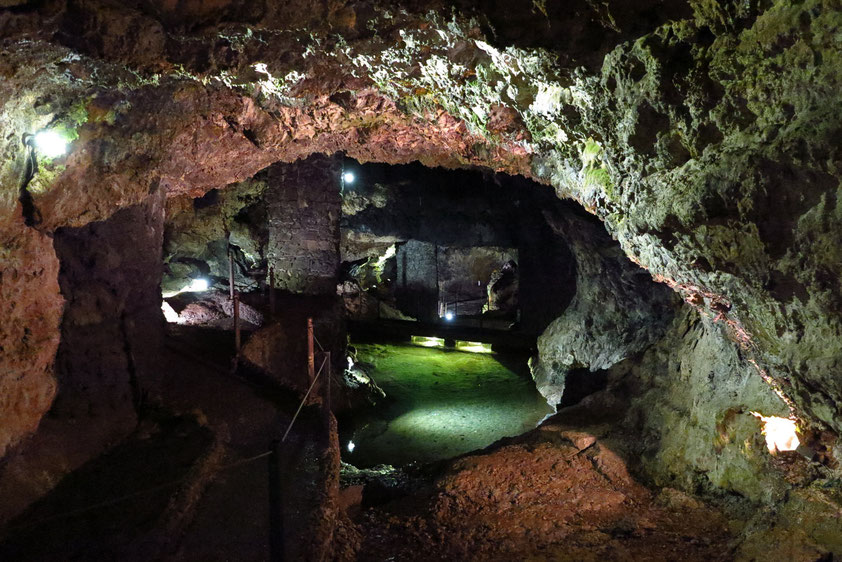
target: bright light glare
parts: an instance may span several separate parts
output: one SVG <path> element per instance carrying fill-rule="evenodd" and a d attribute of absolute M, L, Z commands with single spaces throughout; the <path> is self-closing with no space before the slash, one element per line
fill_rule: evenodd
<path fill-rule="evenodd" d="M 347 357 L 348 368 L 349 370 L 353 369 L 354 365 L 354 361 L 352 357 L 350 356 Z"/>
<path fill-rule="evenodd" d="M 343 174 L 343 178 L 344 182 L 350 184 L 354 182 L 355 180 L 355 176 L 352 172 L 348 171 Z"/>
<path fill-rule="evenodd" d="M 412 335 L 411 340 L 412 344 L 418 345 L 426 347 L 444 347 L 445 342 L 444 339 L 435 337 L 416 336 Z"/>
<path fill-rule="evenodd" d="M 170 298 L 184 292 L 200 292 L 207 291 L 210 286 L 208 279 L 198 278 L 199 279 L 194 279 L 187 285 L 186 285 L 179 290 L 171 292 L 162 292 L 162 298 Z"/>
<path fill-rule="evenodd" d="M 164 314 L 165 318 L 168 323 L 179 323 L 180 319 L 178 313 L 173 309 L 169 303 L 163 301 L 161 308 Z"/>
<path fill-rule="evenodd" d="M 347 447 L 347 448 L 349 452 L 353 452 L 355 445 L 353 441 L 349 441 Z"/>
<path fill-rule="evenodd" d="M 767 417 L 757 412 L 752 411 L 751 414 L 760 419 L 763 423 L 763 433 L 765 436 L 767 447 L 770 453 L 774 454 L 780 451 L 789 451 L 796 450 L 800 443 L 796 431 L 796 421 L 785 418 L 771 416 Z"/>
<path fill-rule="evenodd" d="M 36 133 L 34 138 L 34 142 L 38 151 L 45 156 L 50 158 L 54 158 L 66 154 L 67 143 L 63 137 L 54 131 L 49 130 Z"/>
<path fill-rule="evenodd" d="M 452 321 L 454 317 L 454 314 L 451 312 L 446 312 L 444 318 L 448 321 Z"/>
<path fill-rule="evenodd" d="M 187 291 L 196 292 L 200 292 L 208 290 L 209 284 L 208 280 L 199 278 L 201 279 L 196 279 L 192 280 L 190 284 L 186 289 Z"/>
<path fill-rule="evenodd" d="M 456 349 L 460 351 L 470 352 L 477 353 L 491 353 L 492 349 L 491 344 L 486 343 L 476 342 L 457 340 L 455 344 Z"/>

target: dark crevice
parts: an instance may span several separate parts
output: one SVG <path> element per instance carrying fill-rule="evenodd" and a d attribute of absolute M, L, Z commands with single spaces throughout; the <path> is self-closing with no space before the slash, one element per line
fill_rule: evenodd
<path fill-rule="evenodd" d="M 37 171 L 37 159 L 33 148 L 29 143 L 29 139 L 25 137 L 24 142 L 25 148 L 25 160 L 20 182 L 19 195 L 25 225 L 29 227 L 34 227 L 38 225 L 42 222 L 42 215 L 35 205 L 33 196 L 27 189 L 30 182 Z"/>
<path fill-rule="evenodd" d="M 244 129 L 243 134 L 253 145 L 259 148 L 260 147 L 260 143 L 254 131 L 250 129 Z"/>
<path fill-rule="evenodd" d="M 123 343 L 123 349 L 125 354 L 129 379 L 129 385 L 132 396 L 132 402 L 136 412 L 140 412 L 144 401 L 144 394 L 138 378 L 134 355 L 132 349 L 131 340 L 127 324 L 127 315 L 125 312 L 121 315 L 120 324 L 120 330 Z"/>

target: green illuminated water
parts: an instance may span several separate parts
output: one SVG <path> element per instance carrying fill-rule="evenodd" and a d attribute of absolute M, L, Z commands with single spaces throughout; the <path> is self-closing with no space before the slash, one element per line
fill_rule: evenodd
<path fill-rule="evenodd" d="M 537 391 L 529 374 L 525 358 L 447 350 L 406 345 L 356 344 L 358 362 L 386 393 L 387 399 L 372 411 L 358 416 L 340 428 L 344 460 L 362 468 L 382 464 L 402 465 L 414 461 L 426 462 L 451 457 L 484 447 L 505 436 L 514 436 L 534 428 L 551 410 Z M 353 452 L 348 451 L 348 441 L 355 443 Z"/>

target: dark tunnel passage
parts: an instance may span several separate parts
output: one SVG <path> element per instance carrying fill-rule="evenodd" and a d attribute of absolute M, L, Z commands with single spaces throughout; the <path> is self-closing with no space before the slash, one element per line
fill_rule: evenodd
<path fill-rule="evenodd" d="M 550 189 L 518 177 L 477 171 L 429 169 L 419 165 L 391 166 L 318 155 L 293 164 L 276 164 L 248 180 L 197 198 L 165 199 L 159 194 L 104 221 L 57 231 L 54 244 L 61 264 L 60 286 L 67 301 L 57 362 L 58 395 L 49 417 L 56 427 L 86 428 L 90 456 L 132 431 L 150 405 L 167 405 L 174 378 L 164 350 L 178 348 L 257 384 L 293 393 L 307 391 L 304 325 L 308 316 L 316 319 L 318 342 L 333 351 L 334 391 L 344 457 L 366 465 L 445 459 L 527 431 L 553 410 L 568 385 L 564 407 L 606 387 L 605 377 L 572 377 L 589 369 L 585 362 L 546 369 L 547 358 L 539 358 L 536 338 L 545 332 L 574 338 L 599 319 L 631 335 L 622 341 L 609 337 L 598 352 L 616 355 L 593 366 L 603 370 L 658 338 L 672 318 L 674 304 L 669 292 L 627 259 L 599 222 L 574 203 L 559 200 Z M 230 275 L 237 293 L 242 350 L 235 352 Z M 602 298 L 600 314 L 591 304 Z"/>

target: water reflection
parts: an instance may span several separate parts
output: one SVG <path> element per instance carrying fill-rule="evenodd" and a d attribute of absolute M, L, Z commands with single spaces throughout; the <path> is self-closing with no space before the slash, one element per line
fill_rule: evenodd
<path fill-rule="evenodd" d="M 399 465 L 414 461 L 426 462 L 451 457 L 484 447 L 503 437 L 517 435 L 535 427 L 551 410 L 535 388 L 526 366 L 526 357 L 490 355 L 403 345 L 356 344 L 358 361 L 387 394 L 387 401 L 374 410 L 344 421 L 340 429 L 343 443 L 354 443 L 353 451 L 343 450 L 344 459 L 360 467 L 388 464 Z"/>

